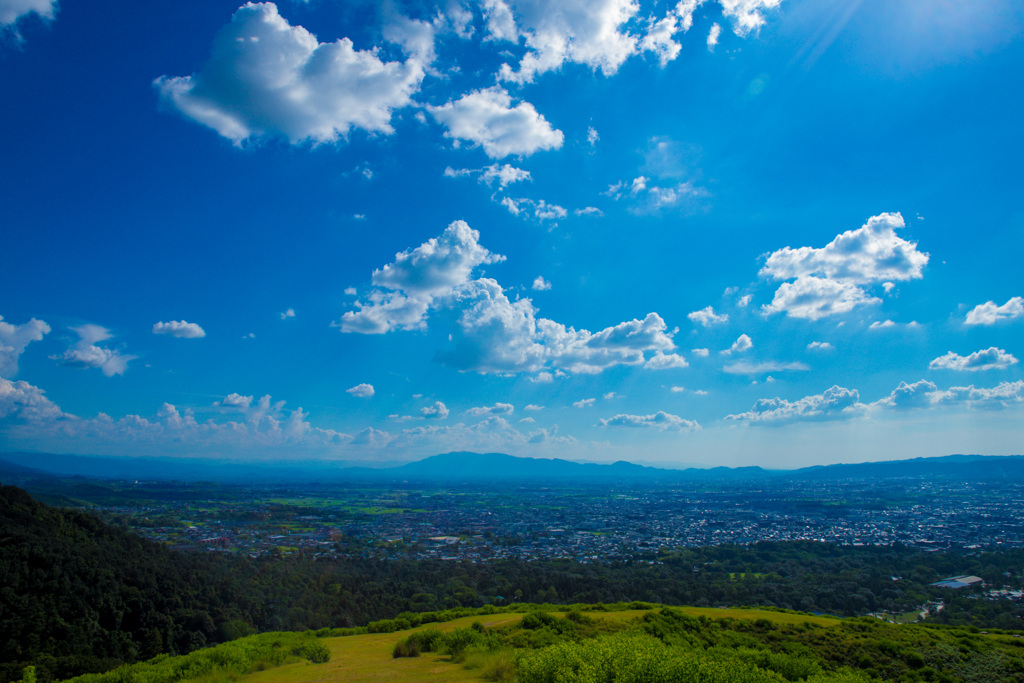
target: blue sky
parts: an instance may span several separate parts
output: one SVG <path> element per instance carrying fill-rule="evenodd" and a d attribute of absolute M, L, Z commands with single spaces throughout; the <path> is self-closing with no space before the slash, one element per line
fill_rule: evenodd
<path fill-rule="evenodd" d="M 780 467 L 964 453 L 1024 453 L 1024 276 L 1024 211 L 1020 206 L 1024 10 L 1011 1 L 843 0 L 523 1 L 199 3 L 0 0 L 0 197 L 4 243 L 0 259 L 0 447 L 53 452 L 391 464 L 455 449 L 598 461 Z"/>

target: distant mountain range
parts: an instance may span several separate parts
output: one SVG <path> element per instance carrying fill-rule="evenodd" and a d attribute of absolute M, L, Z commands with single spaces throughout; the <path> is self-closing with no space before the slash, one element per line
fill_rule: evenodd
<path fill-rule="evenodd" d="M 36 476 L 71 476 L 121 480 L 201 481 L 233 483 L 246 482 L 342 483 L 347 482 L 467 482 L 594 483 L 696 483 L 703 482 L 736 483 L 774 480 L 825 481 L 912 478 L 952 479 L 978 481 L 1011 479 L 1024 480 L 1024 456 L 955 455 L 893 461 L 808 467 L 795 470 L 767 470 L 760 467 L 665 469 L 621 461 L 609 464 L 580 463 L 559 459 L 536 459 L 493 453 L 452 452 L 389 468 L 375 468 L 316 463 L 286 465 L 175 458 L 126 458 L 14 452 L 0 454 L 0 481 L 22 480 Z"/>

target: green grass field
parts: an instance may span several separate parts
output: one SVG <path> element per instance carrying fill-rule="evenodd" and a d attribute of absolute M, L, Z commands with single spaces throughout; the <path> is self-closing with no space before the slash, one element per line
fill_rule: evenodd
<path fill-rule="evenodd" d="M 384 634 L 370 634 L 319 639 L 331 651 L 331 660 L 323 664 L 312 664 L 306 661 L 288 663 L 278 667 L 243 675 L 211 675 L 198 679 L 196 683 L 319 683 L 325 681 L 342 681 L 354 683 L 386 681 L 483 681 L 480 670 L 466 668 L 461 664 L 452 662 L 449 657 L 432 653 L 425 653 L 418 657 L 392 658 L 392 651 L 396 643 L 415 631 L 430 627 L 445 631 L 468 627 L 477 621 L 489 628 L 516 624 L 525 616 L 526 612 L 517 612 L 466 617 L 445 623 L 425 625 L 417 628 Z M 758 620 L 765 619 L 777 624 L 800 624 L 808 622 L 821 626 L 834 626 L 840 624 L 840 619 L 753 609 L 729 609 L 684 607 L 679 610 L 694 617 L 704 616 L 714 619 Z M 623 625 L 640 618 L 650 610 L 587 612 L 593 620 Z M 551 611 L 552 616 L 563 617 L 565 612 Z"/>

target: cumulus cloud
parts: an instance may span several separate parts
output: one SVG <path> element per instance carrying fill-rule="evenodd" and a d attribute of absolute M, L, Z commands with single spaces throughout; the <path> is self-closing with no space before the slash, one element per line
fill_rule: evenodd
<path fill-rule="evenodd" d="M 63 418 L 64 414 L 58 406 L 45 397 L 44 391 L 24 381 L 11 381 L 0 377 L 0 420 L 34 423 L 57 420 Z"/>
<path fill-rule="evenodd" d="M 567 0 L 554 4 L 538 0 L 482 0 L 488 33 L 493 39 L 516 42 L 522 40 L 528 48 L 515 70 L 508 63 L 502 66 L 500 73 L 502 79 L 520 83 L 532 82 L 536 75 L 559 69 L 566 62 L 581 64 L 600 71 L 607 76 L 614 74 L 625 60 L 637 51 L 637 39 L 626 30 L 626 24 L 640 9 L 635 0 Z"/>
<path fill-rule="evenodd" d="M 118 350 L 98 346 L 97 343 L 113 338 L 111 334 L 105 327 L 92 324 L 87 324 L 77 327 L 71 328 L 80 338 L 78 342 L 61 354 L 50 358 L 64 365 L 82 368 L 99 368 L 105 376 L 122 375 L 126 370 L 129 362 L 138 356 L 123 354 Z"/>
<path fill-rule="evenodd" d="M 719 352 L 725 355 L 730 355 L 734 353 L 740 353 L 748 350 L 753 347 L 753 343 L 750 337 L 746 334 L 741 334 L 729 349 Z"/>
<path fill-rule="evenodd" d="M 828 342 L 813 341 L 807 345 L 807 350 L 819 350 L 821 351 L 830 350 L 834 348 L 832 344 Z"/>
<path fill-rule="evenodd" d="M 933 405 L 933 397 L 938 388 L 934 383 L 924 380 L 913 383 L 900 382 L 899 386 L 887 396 L 870 405 L 903 409 L 927 407 Z"/>
<path fill-rule="evenodd" d="M 859 403 L 859 392 L 835 385 L 819 395 L 809 395 L 794 402 L 778 397 L 758 400 L 750 411 L 744 413 L 725 416 L 726 420 L 742 421 L 755 424 L 764 423 L 780 423 L 801 421 L 839 419 L 850 417 L 860 413 L 864 406 Z"/>
<path fill-rule="evenodd" d="M 12 27 L 22 18 L 29 14 L 34 13 L 44 20 L 52 20 L 57 10 L 57 0 L 0 0 L 0 29 Z"/>
<path fill-rule="evenodd" d="M 970 408 L 986 410 L 998 410 L 1013 407 L 1024 403 L 1024 381 L 1004 382 L 992 388 L 977 388 L 973 385 L 965 386 L 955 386 L 941 391 L 933 382 L 921 380 L 912 384 L 903 382 L 889 395 L 870 405 L 875 407 L 901 409 L 928 408 L 945 405 L 964 405 Z"/>
<path fill-rule="evenodd" d="M 454 169 L 448 166 L 444 172 L 444 176 L 455 178 L 469 176 L 476 176 L 479 182 L 491 186 L 496 180 L 500 188 L 504 188 L 513 183 L 531 181 L 532 177 L 529 171 L 507 164 L 501 165 L 493 164 L 479 169 Z"/>
<path fill-rule="evenodd" d="M 691 431 L 700 429 L 700 425 L 696 421 L 687 420 L 675 415 L 662 411 L 649 415 L 641 415 L 619 414 L 614 417 L 600 420 L 600 426 L 607 427 L 651 428 L 663 431 Z"/>
<path fill-rule="evenodd" d="M 221 400 L 214 403 L 215 406 L 219 406 L 227 408 L 248 409 L 252 404 L 254 396 L 244 396 L 237 393 L 231 393 Z"/>
<path fill-rule="evenodd" d="M 373 272 L 371 282 L 378 287 L 369 294 L 366 301 L 357 301 L 357 311 L 346 312 L 341 319 L 341 331 L 379 334 L 396 329 L 416 329 L 423 326 L 426 314 L 436 297 L 449 294 L 454 288 L 467 283 L 473 270 L 478 266 L 502 261 L 506 257 L 490 252 L 479 244 L 479 233 L 471 228 L 463 221 L 455 221 L 448 226 L 441 236 L 431 239 L 414 249 L 396 253 L 395 261 Z"/>
<path fill-rule="evenodd" d="M 285 320 L 290 318 L 294 318 L 296 314 L 293 308 L 288 308 L 287 310 L 279 314 L 281 320 Z M 345 291 L 346 294 L 355 294 L 355 291 L 350 292 L 347 288 Z"/>
<path fill-rule="evenodd" d="M 751 32 L 760 29 L 766 22 L 763 11 L 778 8 L 782 0 L 719 0 L 724 16 L 732 20 L 734 32 L 740 36 L 744 36 Z"/>
<path fill-rule="evenodd" d="M 708 357 L 710 352 L 708 348 L 695 348 L 691 350 L 691 354 L 692 352 L 695 356 L 702 357 Z"/>
<path fill-rule="evenodd" d="M 953 404 L 964 403 L 971 407 L 992 410 L 1008 408 L 1024 403 L 1024 380 L 1014 382 L 1003 382 L 992 388 L 977 388 L 973 385 L 952 387 L 947 390 L 934 392 L 931 396 L 933 404 Z"/>
<path fill-rule="evenodd" d="M 550 282 L 545 280 L 542 276 L 538 276 L 534 281 L 531 288 L 536 291 L 545 291 L 549 290 L 553 287 Z"/>
<path fill-rule="evenodd" d="M 707 306 L 706 308 L 689 313 L 687 317 L 693 322 L 706 327 L 715 324 L 721 324 L 727 322 L 729 318 L 728 314 L 716 314 L 712 306 Z"/>
<path fill-rule="evenodd" d="M 684 357 L 680 355 L 672 353 L 667 354 L 661 351 L 658 351 L 648 359 L 644 366 L 646 369 L 659 370 L 688 367 L 688 363 Z"/>
<path fill-rule="evenodd" d="M 773 361 L 755 362 L 741 361 L 724 366 L 723 371 L 730 374 L 755 375 L 771 372 L 792 371 L 806 371 L 810 369 L 809 366 L 801 362 L 788 362 L 786 363 Z"/>
<path fill-rule="evenodd" d="M 780 285 L 771 304 L 764 307 L 766 313 L 784 312 L 791 317 L 815 320 L 828 316 L 845 313 L 857 307 L 881 302 L 866 291 L 865 287 L 894 280 L 901 281 L 921 278 L 923 269 L 929 259 L 928 254 L 918 251 L 916 243 L 908 242 L 894 232 L 905 225 L 902 216 L 896 212 L 871 217 L 861 228 L 842 233 L 824 247 L 783 248 L 770 254 L 759 274 L 774 280 L 795 280 Z"/>
<path fill-rule="evenodd" d="M 364 398 L 372 397 L 375 393 L 374 387 L 370 384 L 366 383 L 361 383 L 346 390 L 346 392 L 355 397 Z"/>
<path fill-rule="evenodd" d="M 665 16 L 659 19 L 652 17 L 647 18 L 646 30 L 640 44 L 643 50 L 654 52 L 657 56 L 662 68 L 677 57 L 681 50 L 681 44 L 675 40 L 675 35 L 686 32 L 692 27 L 694 11 L 706 0 L 680 0 L 676 5 L 668 10 Z"/>
<path fill-rule="evenodd" d="M 586 216 L 603 217 L 604 215 L 603 211 L 595 207 L 591 206 L 588 206 L 583 208 L 574 210 L 574 216 Z"/>
<path fill-rule="evenodd" d="M 596 400 L 595 398 L 588 398 L 586 399 L 582 399 L 573 403 L 573 407 L 579 408 L 583 408 L 592 406 Z"/>
<path fill-rule="evenodd" d="M 449 414 L 449 410 L 443 402 L 439 401 L 435 401 L 432 405 L 424 407 L 420 409 L 420 415 L 426 419 L 446 419 Z"/>
<path fill-rule="evenodd" d="M 474 407 L 465 411 L 465 414 L 473 416 L 494 415 L 511 415 L 514 411 L 514 406 L 510 404 L 498 402 L 491 406 Z"/>
<path fill-rule="evenodd" d="M 786 312 L 790 317 L 813 320 L 848 312 L 859 306 L 880 303 L 880 299 L 868 295 L 860 286 L 845 282 L 811 276 L 803 276 L 791 283 L 782 283 L 775 293 L 772 303 L 763 307 L 766 313 Z"/>
<path fill-rule="evenodd" d="M 543 410 L 544 406 L 537 405 L 533 404 L 529 404 L 524 407 L 524 410 L 529 411 L 536 411 Z"/>
<path fill-rule="evenodd" d="M 472 92 L 458 99 L 439 106 L 427 106 L 428 111 L 441 123 L 447 127 L 446 137 L 465 140 L 482 147 L 486 155 L 495 160 L 510 155 L 527 156 L 541 150 L 560 149 L 564 140 L 564 134 L 555 128 L 528 102 L 521 102 L 513 106 L 511 97 L 505 89 L 495 86 Z"/>
<path fill-rule="evenodd" d="M 1017 358 L 1001 349 L 993 347 L 975 352 L 965 357 L 951 351 L 944 355 L 933 360 L 929 365 L 929 369 L 944 369 L 962 371 L 975 371 L 997 369 L 1005 369 L 1019 362 Z"/>
<path fill-rule="evenodd" d="M 238 144 L 257 137 L 284 137 L 293 144 L 333 142 L 347 137 L 353 128 L 381 134 L 392 134 L 391 118 L 394 111 L 412 103 L 411 96 L 418 91 L 427 66 L 433 61 L 433 29 L 431 24 L 400 18 L 385 29 L 384 38 L 403 47 L 408 56 L 407 61 L 382 62 L 378 50 L 356 51 L 349 37 L 321 44 L 314 35 L 301 26 L 292 26 L 280 15 L 274 3 L 247 3 L 236 11 L 230 23 L 219 31 L 214 39 L 210 58 L 195 75 L 176 77 L 161 76 L 154 83 L 164 104 Z"/>
<path fill-rule="evenodd" d="M 18 360 L 21 354 L 31 342 L 42 340 L 43 336 L 51 331 L 49 325 L 43 321 L 32 318 L 28 322 L 18 325 L 6 323 L 0 315 L 0 377 L 10 378 L 18 373 Z"/>
<path fill-rule="evenodd" d="M 978 305 L 967 314 L 965 321 L 965 325 L 992 325 L 1004 321 L 1012 320 L 1017 318 L 1024 317 L 1024 298 L 1018 296 L 1010 299 L 1004 304 L 1000 306 L 991 301 Z"/>
<path fill-rule="evenodd" d="M 351 442 L 351 437 L 338 432 L 311 427 L 303 410 L 283 411 L 284 401 L 273 402 L 267 395 L 254 404 L 251 396 L 230 395 L 214 404 L 220 414 L 241 413 L 241 419 L 222 422 L 198 420 L 192 409 L 181 410 L 169 403 L 163 403 L 154 416 L 128 415 L 117 420 L 101 412 L 95 418 L 84 418 L 62 412 L 58 406 L 47 399 L 41 390 L 26 383 L 0 380 L 0 429 L 6 439 L 21 439 L 47 447 L 98 448 L 105 452 L 137 453 L 141 445 L 154 452 L 173 452 L 179 455 L 204 451 L 222 454 L 226 449 L 239 448 L 250 454 L 263 447 L 274 454 L 283 445 L 322 449 Z"/>
<path fill-rule="evenodd" d="M 502 374 L 525 372 L 535 373 L 534 382 L 551 382 L 554 373 L 567 372 L 593 374 L 615 365 L 641 365 L 653 354 L 675 350 L 672 333 L 657 312 L 594 332 L 573 328 L 539 316 L 530 298 L 511 299 L 497 280 L 486 278 L 470 279 L 473 268 L 503 259 L 478 244 L 479 234 L 461 221 L 454 222 L 440 238 L 433 239 L 414 250 L 397 254 L 395 262 L 373 272 L 373 283 L 379 287 L 356 304 L 356 310 L 344 313 L 340 324 L 343 332 L 382 333 L 393 330 L 426 328 L 427 315 L 433 311 L 436 321 L 450 325 L 449 347 L 438 351 L 436 360 L 458 370 Z"/>
<path fill-rule="evenodd" d="M 174 336 L 173 337 L 190 339 L 206 337 L 205 331 L 196 323 L 190 323 L 183 320 L 177 321 L 172 321 L 168 322 L 159 322 L 153 325 L 152 330 L 153 334 Z"/>

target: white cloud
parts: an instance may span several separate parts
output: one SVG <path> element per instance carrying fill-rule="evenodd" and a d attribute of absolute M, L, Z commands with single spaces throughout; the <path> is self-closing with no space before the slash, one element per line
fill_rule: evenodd
<path fill-rule="evenodd" d="M 356 288 L 354 287 L 349 287 L 345 288 L 343 293 L 348 296 L 356 296 L 358 292 Z"/>
<path fill-rule="evenodd" d="M 553 287 L 550 282 L 545 280 L 542 276 L 538 276 L 534 281 L 531 288 L 536 291 L 545 291 L 549 290 Z"/>
<path fill-rule="evenodd" d="M 479 183 L 490 185 L 497 179 L 500 188 L 504 188 L 513 183 L 533 180 L 529 171 L 507 164 L 501 165 L 493 164 L 479 169 L 454 169 L 447 166 L 444 172 L 444 176 L 453 178 L 477 175 Z"/>
<path fill-rule="evenodd" d="M 524 407 L 524 410 L 529 411 L 539 411 L 544 409 L 544 406 L 537 405 L 533 404 L 529 404 Z"/>
<path fill-rule="evenodd" d="M 254 396 L 243 396 L 237 393 L 231 393 L 221 400 L 214 403 L 214 405 L 228 408 L 247 409 L 252 405 Z"/>
<path fill-rule="evenodd" d="M 346 390 L 346 392 L 355 397 L 364 398 L 372 397 L 375 393 L 374 387 L 370 384 L 366 383 L 361 383 Z"/>
<path fill-rule="evenodd" d="M 1017 296 L 1010 299 L 1001 306 L 996 305 L 994 301 L 989 301 L 983 304 L 978 305 L 967 314 L 965 321 L 965 325 L 992 325 L 998 322 L 1024 317 L 1024 298 Z"/>
<path fill-rule="evenodd" d="M 510 404 L 498 402 L 491 406 L 474 407 L 465 411 L 465 414 L 473 416 L 492 415 L 511 415 L 514 411 L 514 406 Z"/>
<path fill-rule="evenodd" d="M 706 44 L 709 51 L 713 52 L 718 43 L 721 30 L 720 24 L 714 23 L 709 32 L 706 40 Z"/>
<path fill-rule="evenodd" d="M 859 306 L 880 303 L 879 299 L 870 296 L 859 286 L 849 283 L 811 276 L 803 276 L 791 283 L 783 282 L 775 293 L 772 303 L 762 308 L 767 313 L 785 312 L 791 317 L 813 320 L 848 312 Z"/>
<path fill-rule="evenodd" d="M 620 414 L 610 418 L 600 420 L 600 426 L 605 427 L 651 428 L 665 431 L 686 431 L 699 430 L 700 426 L 697 422 L 684 419 L 678 416 L 662 411 L 649 415 L 640 415 Z"/>
<path fill-rule="evenodd" d="M 603 399 L 608 400 L 614 399 L 614 398 L 618 397 L 622 398 L 620 397 L 622 396 L 613 391 L 609 392 L 607 392 L 603 395 Z"/>
<path fill-rule="evenodd" d="M 588 127 L 587 134 L 586 138 L 589 145 L 594 146 L 600 139 L 598 132 L 593 126 Z"/>
<path fill-rule="evenodd" d="M 785 247 L 770 254 L 759 274 L 775 280 L 796 279 L 792 283 L 784 282 L 776 292 L 773 302 L 763 308 L 768 313 L 786 312 L 791 317 L 815 320 L 827 316 L 845 313 L 859 306 L 880 303 L 879 299 L 868 294 L 863 287 L 888 281 L 918 279 L 922 277 L 922 270 L 929 260 L 928 254 L 917 251 L 917 245 L 898 237 L 894 231 L 905 226 L 902 215 L 886 213 L 871 218 L 860 229 L 844 232 L 823 248 L 804 247 L 796 248 Z"/>
<path fill-rule="evenodd" d="M 688 367 L 688 363 L 684 357 L 677 354 L 671 353 L 667 354 L 661 351 L 658 351 L 648 359 L 644 366 L 646 369 L 659 370 Z"/>
<path fill-rule="evenodd" d="M 521 211 L 516 201 L 508 197 L 503 197 L 500 204 L 505 207 L 511 214 L 516 216 L 520 215 Z"/>
<path fill-rule="evenodd" d="M 734 353 L 740 353 L 748 350 L 753 347 L 752 339 L 746 334 L 741 334 L 729 349 L 725 350 L 719 353 L 726 355 L 730 355 Z"/>
<path fill-rule="evenodd" d="M 515 199 L 508 197 L 503 197 L 500 202 L 501 205 L 506 207 L 512 215 L 519 216 L 532 209 L 532 216 L 540 221 L 561 219 L 567 216 L 568 212 L 565 208 L 555 204 L 549 204 L 544 199 L 536 200 L 525 198 L 519 198 Z"/>
<path fill-rule="evenodd" d="M 535 419 L 531 417 L 524 417 L 519 420 L 519 423 L 525 423 L 532 424 L 537 423 Z"/>
<path fill-rule="evenodd" d="M 841 281 L 864 284 L 895 280 L 902 281 L 922 278 L 922 268 L 928 263 L 928 255 L 917 250 L 917 245 L 900 238 L 895 231 L 905 226 L 902 216 L 897 213 L 885 213 L 871 218 L 861 228 L 844 232 L 823 248 L 803 247 L 794 249 L 786 247 L 769 255 L 760 274 L 781 280 L 813 275 L 818 275 Z"/>
<path fill-rule="evenodd" d="M 574 210 L 574 215 L 579 216 L 590 216 L 601 217 L 605 215 L 602 210 L 592 206 L 588 206 L 583 208 Z"/>
<path fill-rule="evenodd" d="M 576 438 L 569 436 L 557 436 L 558 430 L 558 425 L 554 425 L 549 429 L 539 429 L 529 434 L 528 443 L 533 444 L 543 444 L 564 445 L 573 444 L 577 442 Z"/>
<path fill-rule="evenodd" d="M 0 377 L 10 378 L 18 373 L 18 360 L 21 354 L 31 342 L 42 340 L 43 336 L 50 332 L 50 326 L 43 321 L 32 318 L 26 323 L 15 325 L 2 321 L 4 317 L 0 316 Z"/>
<path fill-rule="evenodd" d="M 932 398 L 937 390 L 937 386 L 933 383 L 925 380 L 921 380 L 912 384 L 901 382 L 898 387 L 887 396 L 870 405 L 903 409 L 933 406 Z"/>
<path fill-rule="evenodd" d="M 52 20 L 57 9 L 57 0 L 0 0 L 0 28 L 13 26 L 21 18 L 31 13 L 35 13 L 44 20 Z"/>
<path fill-rule="evenodd" d="M 706 327 L 715 324 L 721 324 L 727 322 L 729 318 L 728 314 L 716 314 L 712 306 L 707 306 L 706 308 L 689 313 L 687 317 L 693 322 Z"/>
<path fill-rule="evenodd" d="M 751 294 L 746 294 L 737 301 L 737 305 L 741 308 L 746 308 L 750 303 L 753 297 Z"/>
<path fill-rule="evenodd" d="M 646 32 L 641 45 L 644 50 L 656 52 L 662 67 L 677 57 L 681 50 L 681 45 L 674 39 L 677 34 L 687 32 L 692 26 L 694 13 L 707 0 L 680 0 L 675 7 L 669 10 L 662 19 L 649 18 Z"/>
<path fill-rule="evenodd" d="M 1017 358 L 1001 349 L 992 347 L 975 352 L 965 357 L 951 351 L 944 355 L 933 360 L 929 365 L 929 369 L 944 369 L 960 371 L 977 371 L 995 369 L 1005 369 L 1019 362 Z"/>
<path fill-rule="evenodd" d="M 443 402 L 439 401 L 435 401 L 432 405 L 424 407 L 420 409 L 420 414 L 423 418 L 430 419 L 446 419 L 449 414 L 449 410 Z"/>
<path fill-rule="evenodd" d="M 691 353 L 698 357 L 708 357 L 710 352 L 708 348 L 695 348 L 691 349 Z"/>
<path fill-rule="evenodd" d="M 823 351 L 830 350 L 834 348 L 832 344 L 828 342 L 813 341 L 807 345 L 807 350 L 816 350 Z"/>
<path fill-rule="evenodd" d="M 540 372 L 535 376 L 529 378 L 530 382 L 538 384 L 545 384 L 552 383 L 554 379 L 553 373 L 546 372 Z"/>
<path fill-rule="evenodd" d="M 58 406 L 45 397 L 44 391 L 24 381 L 10 381 L 6 379 L 0 378 L 0 420 L 5 420 L 34 423 L 62 419 L 64 415 Z"/>
<path fill-rule="evenodd" d="M 472 92 L 458 99 L 439 106 L 427 106 L 430 113 L 441 123 L 447 127 L 446 137 L 469 141 L 480 146 L 490 158 L 496 159 L 511 155 L 527 156 L 541 150 L 560 149 L 565 138 L 562 132 L 553 128 L 543 116 L 529 102 L 521 102 L 513 107 L 510 95 L 502 87 L 494 86 Z"/>
<path fill-rule="evenodd" d="M 501 262 L 505 257 L 490 252 L 479 244 L 479 233 L 471 228 L 463 221 L 455 221 L 437 238 L 432 238 L 415 249 L 396 253 L 395 261 L 372 273 L 372 283 L 379 288 L 372 291 L 365 300 L 356 302 L 357 310 L 346 312 L 341 319 L 341 331 L 380 334 L 396 329 L 415 329 L 423 326 L 425 317 L 436 297 L 448 295 L 454 288 L 467 283 L 473 269 L 481 265 Z"/>
<path fill-rule="evenodd" d="M 279 314 L 281 320 L 285 320 L 296 316 L 295 312 L 293 308 L 288 308 L 287 310 Z M 353 295 L 356 293 L 354 288 L 347 288 L 344 293 Z"/>
<path fill-rule="evenodd" d="M 78 342 L 61 354 L 50 358 L 64 365 L 83 368 L 99 368 L 105 376 L 122 375 L 126 370 L 129 362 L 138 356 L 123 354 L 119 351 L 95 345 L 99 342 L 112 338 L 111 333 L 104 327 L 92 324 L 87 324 L 78 327 L 70 328 L 81 338 Z"/>
<path fill-rule="evenodd" d="M 346 137 L 354 127 L 373 133 L 392 134 L 391 118 L 394 110 L 412 104 L 411 96 L 419 89 L 427 65 L 433 60 L 433 29 L 430 24 L 400 18 L 384 30 L 384 38 L 403 47 L 409 56 L 405 62 L 382 62 L 376 50 L 356 51 L 351 40 L 344 37 L 332 43 L 322 43 L 302 26 L 291 26 L 279 13 L 274 3 L 246 4 L 237 10 L 230 21 L 214 38 L 211 55 L 202 70 L 190 76 L 158 78 L 154 83 L 164 103 L 238 144 L 247 139 L 282 136 L 295 145 L 307 140 L 317 143 L 333 142 Z"/>
<path fill-rule="evenodd" d="M 373 284 L 393 291 L 374 290 L 351 311 L 344 314 L 340 323 L 344 332 L 381 333 L 399 329 L 426 328 L 427 314 L 434 310 L 437 321 L 450 324 L 450 347 L 438 352 L 437 360 L 459 370 L 486 373 L 536 373 L 533 381 L 544 382 L 553 380 L 552 372 L 595 373 L 619 364 L 639 365 L 648 360 L 647 353 L 672 351 L 675 347 L 665 322 L 657 313 L 650 313 L 642 319 L 624 322 L 593 333 L 584 329 L 578 330 L 538 316 L 531 299 L 510 300 L 504 289 L 492 278 L 469 279 L 475 266 L 502 260 L 478 244 L 479 234 L 461 221 L 454 222 L 441 237 L 397 256 L 396 262 L 374 272 Z"/>
<path fill-rule="evenodd" d="M 641 215 L 655 213 L 665 209 L 679 208 L 690 210 L 697 207 L 700 200 L 710 196 L 707 190 L 696 185 L 691 181 L 685 181 L 666 186 L 651 184 L 651 178 L 641 175 L 628 182 L 622 181 L 612 185 L 603 193 L 617 201 L 627 197 L 635 200 L 629 209 L 632 213 Z"/>
<path fill-rule="evenodd" d="M 46 448 L 74 448 L 112 453 L 137 454 L 140 446 L 151 452 L 193 455 L 203 451 L 221 456 L 226 450 L 239 449 L 251 454 L 261 449 L 277 455 L 282 445 L 311 447 L 320 450 L 334 448 L 351 441 L 351 437 L 334 431 L 311 427 L 302 408 L 287 412 L 283 410 L 284 401 L 272 402 L 270 396 L 265 396 L 254 405 L 251 396 L 230 395 L 215 404 L 219 413 L 242 413 L 242 421 L 216 422 L 212 420 L 199 421 L 191 409 L 182 411 L 172 404 L 164 403 L 153 417 L 130 415 L 115 420 L 102 412 L 92 419 L 64 413 L 44 396 L 41 390 L 27 383 L 0 381 L 0 426 L 5 438 L 40 444 Z"/>
<path fill-rule="evenodd" d="M 610 77 L 637 49 L 637 40 L 625 30 L 625 24 L 637 13 L 639 6 L 635 0 L 563 0 L 557 4 L 541 0 L 482 0 L 488 29 L 492 38 L 515 42 L 524 41 L 528 49 L 515 70 L 507 64 L 502 66 L 500 78 L 519 83 L 531 82 L 537 75 L 558 69 L 566 62 L 586 65 Z"/>
<path fill-rule="evenodd" d="M 950 404 L 965 403 L 971 407 L 985 409 L 996 410 L 1024 403 L 1024 380 L 1014 382 L 1003 382 L 995 387 L 978 389 L 972 385 L 964 387 L 952 387 L 945 391 L 934 392 L 931 396 L 932 402 L 936 404 Z"/>
<path fill-rule="evenodd" d="M 686 391 L 685 387 L 679 386 L 672 386 L 670 390 L 673 393 L 683 393 Z"/>
<path fill-rule="evenodd" d="M 756 362 L 741 361 L 724 366 L 723 371 L 730 374 L 753 375 L 763 374 L 771 372 L 794 371 L 806 371 L 810 369 L 809 366 L 801 362 L 791 362 L 785 363 L 773 361 Z"/>
<path fill-rule="evenodd" d="M 573 407 L 578 408 L 584 408 L 592 406 L 596 400 L 595 398 L 588 398 L 586 399 L 582 399 L 573 403 Z"/>
<path fill-rule="evenodd" d="M 206 336 L 205 332 L 197 323 L 189 323 L 183 320 L 177 321 L 172 321 L 168 322 L 159 322 L 153 325 L 152 330 L 152 334 L 164 335 L 168 335 L 179 338 L 184 338 L 188 339 L 201 338 Z"/>
<path fill-rule="evenodd" d="M 859 401 L 859 392 L 837 386 L 833 386 L 822 394 L 807 396 L 794 402 L 778 397 L 758 400 L 749 412 L 727 416 L 723 419 L 755 423 L 776 423 L 847 418 L 860 413 L 864 407 Z"/>
<path fill-rule="evenodd" d="M 744 36 L 752 31 L 756 31 L 767 22 L 763 15 L 763 10 L 778 8 L 782 0 L 719 0 L 724 16 L 733 20 L 733 28 L 735 33 L 740 36 Z"/>

